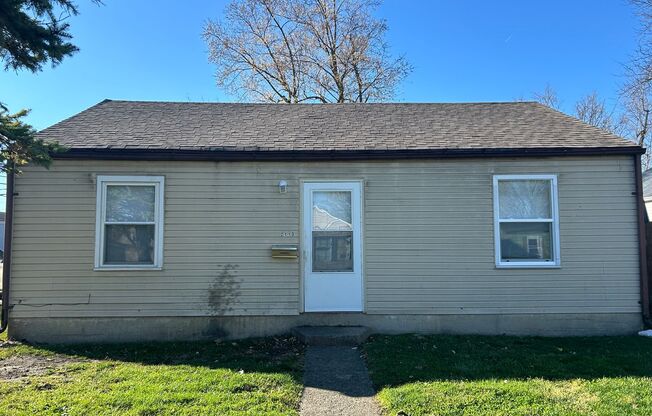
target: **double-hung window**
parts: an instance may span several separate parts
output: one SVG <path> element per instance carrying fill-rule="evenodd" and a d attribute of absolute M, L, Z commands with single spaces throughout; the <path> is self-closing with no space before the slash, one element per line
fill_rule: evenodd
<path fill-rule="evenodd" d="M 157 269 L 162 267 L 163 215 L 163 192 L 164 178 L 160 176 L 97 176 L 97 204 L 95 265 L 96 269 Z"/>
<path fill-rule="evenodd" d="M 494 194 L 494 220 L 496 263 L 497 267 L 554 267 L 560 265 L 559 229 L 558 220 L 557 187 L 557 179 L 555 175 L 496 175 L 493 180 Z"/>

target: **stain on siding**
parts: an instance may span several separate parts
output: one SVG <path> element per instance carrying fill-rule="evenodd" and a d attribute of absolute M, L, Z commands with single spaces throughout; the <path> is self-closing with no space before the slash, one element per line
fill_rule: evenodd
<path fill-rule="evenodd" d="M 218 315 L 224 315 L 225 313 L 233 311 L 233 307 L 237 300 L 240 294 L 240 285 L 237 279 L 236 271 L 239 266 L 235 264 L 225 264 L 222 268 L 218 275 L 211 284 L 208 291 L 208 305 L 213 314 Z"/>

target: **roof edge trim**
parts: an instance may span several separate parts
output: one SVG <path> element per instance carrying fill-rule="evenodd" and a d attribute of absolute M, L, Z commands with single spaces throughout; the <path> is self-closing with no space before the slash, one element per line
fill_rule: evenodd
<path fill-rule="evenodd" d="M 645 154 L 645 149 L 638 146 L 625 146 L 621 147 L 557 148 L 510 148 L 462 149 L 420 149 L 392 150 L 308 150 L 269 151 L 265 150 L 243 150 L 147 149 L 84 149 L 74 148 L 60 153 L 52 154 L 53 159 L 93 159 L 116 160 L 164 160 L 205 161 L 250 161 L 254 160 L 269 161 L 303 161 L 405 159 L 444 158 L 518 157 L 583 156 L 627 155 Z"/>

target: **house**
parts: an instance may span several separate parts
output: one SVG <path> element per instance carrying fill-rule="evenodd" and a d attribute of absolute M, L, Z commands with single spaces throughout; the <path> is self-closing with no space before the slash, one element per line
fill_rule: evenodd
<path fill-rule="evenodd" d="M 643 191 L 643 195 L 646 212 L 648 220 L 652 219 L 652 169 L 649 169 L 642 173 Z"/>
<path fill-rule="evenodd" d="M 2 237 L 4 236 L 5 226 L 5 214 L 4 212 L 0 212 L 0 252 L 4 252 L 4 240 Z"/>
<path fill-rule="evenodd" d="M 649 323 L 640 161 L 643 148 L 536 103 L 286 105 L 105 101 L 40 132 L 39 138 L 61 142 L 69 150 L 56 156 L 50 169 L 28 166 L 22 174 L 10 178 L 11 246 L 5 277 L 10 283 L 8 307 L 10 337 L 32 341 L 57 342 L 233 338 L 283 333 L 298 325 L 364 325 L 379 333 L 416 332 L 550 335 L 628 334 Z"/>

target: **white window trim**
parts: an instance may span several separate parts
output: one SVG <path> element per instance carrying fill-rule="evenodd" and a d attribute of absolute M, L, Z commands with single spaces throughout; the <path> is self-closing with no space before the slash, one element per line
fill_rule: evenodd
<path fill-rule="evenodd" d="M 559 228 L 558 192 L 557 181 L 557 175 L 493 175 L 493 182 L 494 227 L 495 263 L 497 268 L 557 268 L 561 267 L 560 249 Z M 551 199 L 552 219 L 499 219 L 499 194 L 498 183 L 502 180 L 549 180 L 551 183 Z M 552 234 L 551 238 L 553 259 L 552 261 L 523 261 L 507 262 L 501 260 L 500 222 L 552 222 Z"/>
<path fill-rule="evenodd" d="M 163 263 L 163 230 L 164 208 L 164 176 L 120 176 L 98 175 L 96 178 L 96 186 L 97 190 L 96 201 L 96 230 L 95 253 L 95 261 L 94 270 L 98 271 L 135 270 L 161 270 Z M 154 262 L 152 265 L 133 264 L 115 264 L 107 265 L 103 264 L 104 260 L 104 240 L 106 209 L 106 190 L 108 185 L 153 185 L 155 189 L 155 233 L 156 237 L 154 253 Z"/>

